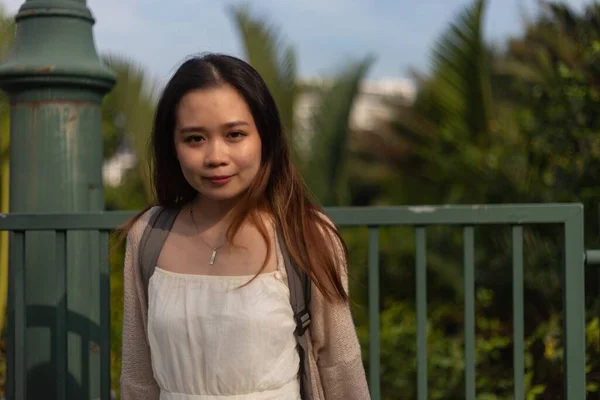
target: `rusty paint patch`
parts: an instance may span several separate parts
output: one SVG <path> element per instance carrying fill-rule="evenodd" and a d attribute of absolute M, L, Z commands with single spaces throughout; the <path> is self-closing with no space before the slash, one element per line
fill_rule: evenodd
<path fill-rule="evenodd" d="M 87 15 L 77 10 L 65 9 L 66 8 L 46 7 L 42 8 L 36 7 L 38 8 L 30 8 L 18 12 L 17 17 L 32 16 L 50 14 L 56 14 L 68 16 L 74 15 L 76 16 L 80 15 L 86 17 Z"/>
<path fill-rule="evenodd" d="M 96 343 L 92 342 L 91 342 L 89 347 L 91 352 L 95 353 L 99 353 L 100 349 L 100 348 Z"/>
<path fill-rule="evenodd" d="M 53 72 L 55 68 L 55 66 L 54 65 L 51 65 L 47 66 L 43 66 L 39 68 L 39 72 L 45 73 L 49 72 Z"/>
<path fill-rule="evenodd" d="M 38 67 L 29 67 L 21 65 L 17 65 L 12 68 L 13 71 L 22 72 L 24 72 L 29 70 L 35 72 L 48 73 L 52 72 L 56 69 L 56 65 L 50 65 Z"/>
<path fill-rule="evenodd" d="M 77 135 L 78 131 L 78 126 L 77 122 L 79 118 L 79 108 L 66 107 L 61 110 L 61 114 L 66 113 L 65 117 L 65 124 L 64 128 L 65 136 L 69 141 L 74 140 Z"/>
<path fill-rule="evenodd" d="M 19 11 L 19 13 L 17 15 L 18 18 L 23 17 L 40 14 L 39 11 L 34 9 L 35 10 L 27 10 Z"/>

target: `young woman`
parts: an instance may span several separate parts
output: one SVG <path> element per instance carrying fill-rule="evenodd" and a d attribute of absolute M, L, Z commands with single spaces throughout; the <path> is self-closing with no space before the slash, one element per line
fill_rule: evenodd
<path fill-rule="evenodd" d="M 359 346 L 348 302 L 346 249 L 334 226 L 308 197 L 290 159 L 290 153 L 275 103 L 263 80 L 250 65 L 233 57 L 213 54 L 189 59 L 181 65 L 165 88 L 157 107 L 152 136 L 153 176 L 157 205 L 145 210 L 126 226 L 127 240 L 124 273 L 124 307 L 121 391 L 123 400 L 250 400 L 301 400 L 299 377 L 300 358 L 294 333 L 296 327 L 281 249 L 284 245 L 293 261 L 309 275 L 313 287 L 309 305 L 312 321 L 307 332 L 312 400 L 363 400 L 369 397 Z M 162 208 L 177 209 L 177 216 L 160 252 L 147 292 L 141 277 L 138 245 L 150 218 Z"/>

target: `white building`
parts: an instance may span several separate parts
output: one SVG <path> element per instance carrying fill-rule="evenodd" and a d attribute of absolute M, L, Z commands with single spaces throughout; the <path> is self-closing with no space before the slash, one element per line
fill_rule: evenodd
<path fill-rule="evenodd" d="M 373 128 L 380 120 L 388 120 L 392 117 L 394 110 L 389 105 L 390 101 L 396 99 L 405 100 L 410 102 L 414 99 L 415 93 L 415 88 L 412 82 L 408 80 L 396 79 L 379 79 L 381 80 L 365 81 L 362 86 L 359 95 L 355 101 L 351 115 L 351 120 L 350 125 L 351 129 L 367 130 Z M 298 123 L 301 127 L 305 126 L 310 118 L 310 113 L 313 108 L 318 106 L 318 96 L 319 88 L 330 84 L 330 81 L 321 79 L 311 79 L 302 82 L 302 86 L 306 88 L 299 96 L 297 102 L 295 115 Z"/>

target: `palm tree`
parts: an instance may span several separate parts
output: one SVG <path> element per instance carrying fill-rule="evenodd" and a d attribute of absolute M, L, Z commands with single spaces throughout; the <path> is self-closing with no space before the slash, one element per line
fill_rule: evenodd
<path fill-rule="evenodd" d="M 493 95 L 492 53 L 483 39 L 483 17 L 486 4 L 485 0 L 477 0 L 460 14 L 436 43 L 431 59 L 432 67 L 430 77 L 417 77 L 418 90 L 414 102 L 393 104 L 396 109 L 396 117 L 389 127 L 385 127 L 379 132 L 364 136 L 356 147 L 362 149 L 370 149 L 362 156 L 361 170 L 370 171 L 383 163 L 397 173 L 379 173 L 382 188 L 390 187 L 388 179 L 397 179 L 399 174 L 403 187 L 419 185 L 419 190 L 396 191 L 388 201 L 404 203 L 418 204 L 431 199 L 444 203 L 489 201 L 494 195 L 496 189 L 482 183 L 489 181 L 491 177 L 502 180 L 501 161 L 514 156 L 514 146 L 511 142 L 516 134 L 509 122 L 511 109 L 502 99 Z"/>
<path fill-rule="evenodd" d="M 301 171 L 313 195 L 324 205 L 340 205 L 349 203 L 348 180 L 348 143 L 351 132 L 349 122 L 353 104 L 359 92 L 361 84 L 374 60 L 370 56 L 352 63 L 333 78 L 330 84 L 319 89 L 317 105 L 310 119 L 309 129 L 310 133 L 303 137 L 305 133 L 298 125 L 294 117 L 300 91 L 297 74 L 296 59 L 294 48 L 283 41 L 277 28 L 268 23 L 266 19 L 251 15 L 247 7 L 237 7 L 230 10 L 243 44 L 248 62 L 262 75 L 274 97 L 282 117 L 284 127 L 293 146 L 294 161 Z M 302 151 L 302 145 L 307 142 L 307 151 Z"/>

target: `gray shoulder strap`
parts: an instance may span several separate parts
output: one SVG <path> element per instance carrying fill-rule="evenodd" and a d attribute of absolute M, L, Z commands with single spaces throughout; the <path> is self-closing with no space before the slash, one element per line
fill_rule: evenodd
<path fill-rule="evenodd" d="M 154 271 L 161 250 L 168 235 L 179 212 L 179 209 L 161 207 L 149 220 L 148 224 L 145 229 L 139 244 L 139 262 L 144 289 L 147 301 L 148 297 L 147 294 L 149 281 Z"/>
<path fill-rule="evenodd" d="M 301 396 L 302 400 L 312 400 L 313 398 L 309 360 L 308 353 L 308 345 L 306 331 L 310 323 L 311 318 L 309 306 L 311 297 L 311 280 L 307 273 L 299 268 L 290 257 L 280 228 L 278 228 L 277 233 L 279 245 L 283 258 L 288 278 L 288 284 L 290 292 L 290 302 L 293 311 L 296 324 L 296 329 L 294 333 L 298 344 L 298 350 L 300 357 L 300 376 Z"/>

